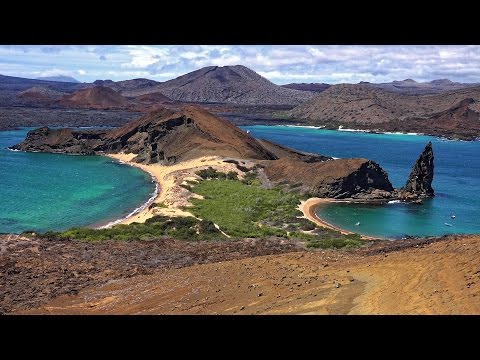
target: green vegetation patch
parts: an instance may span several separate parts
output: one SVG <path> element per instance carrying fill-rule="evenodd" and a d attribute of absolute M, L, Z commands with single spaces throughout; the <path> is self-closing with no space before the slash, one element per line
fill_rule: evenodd
<path fill-rule="evenodd" d="M 145 224 L 135 223 L 127 225 L 117 225 L 107 229 L 73 228 L 63 232 L 47 232 L 38 236 L 48 239 L 75 239 L 89 241 L 114 240 L 151 240 L 165 237 L 192 241 L 225 239 L 226 237 L 215 227 L 214 223 L 218 224 L 221 230 L 235 238 L 251 237 L 256 238 L 275 236 L 294 239 L 305 242 L 306 246 L 312 248 L 352 248 L 364 244 L 359 234 L 344 235 L 334 230 L 321 228 L 301 216 L 302 214 L 297 208 L 304 195 L 286 191 L 280 187 L 269 189 L 261 187 L 256 171 L 248 172 L 243 180 L 239 182 L 236 171 L 225 173 L 209 168 L 196 173 L 205 180 L 194 182 L 182 186 L 204 197 L 201 199 L 191 198 L 192 207 L 186 209 L 202 220 L 191 217 L 170 217 L 158 215 L 146 220 Z M 151 206 L 166 207 L 162 202 Z"/>
<path fill-rule="evenodd" d="M 169 207 L 162 202 L 158 203 L 153 203 L 148 207 L 151 208 L 165 208 Z"/>
<path fill-rule="evenodd" d="M 203 196 L 203 199 L 190 199 L 193 206 L 187 209 L 195 215 L 203 219 L 208 219 L 219 225 L 220 229 L 230 236 L 237 237 L 255 237 L 276 236 L 297 239 L 305 242 L 307 247 L 318 248 L 349 248 L 359 246 L 364 243 L 358 234 L 344 236 L 336 231 L 318 227 L 307 219 L 299 218 L 302 214 L 297 208 L 301 198 L 298 194 L 283 191 L 279 188 L 267 189 L 261 187 L 256 183 L 257 177 L 252 177 L 247 181 L 230 181 L 218 180 L 202 181 L 192 187 L 193 192 Z"/>
<path fill-rule="evenodd" d="M 47 232 L 39 236 L 49 239 L 74 239 L 90 241 L 109 240 L 147 240 L 160 238 L 165 236 L 182 240 L 211 240 L 224 239 L 225 237 L 214 225 L 211 221 L 205 220 L 201 221 L 193 217 L 169 217 L 158 215 L 149 219 L 143 224 L 137 223 L 116 225 L 111 228 L 105 229 L 73 228 L 63 232 Z"/>

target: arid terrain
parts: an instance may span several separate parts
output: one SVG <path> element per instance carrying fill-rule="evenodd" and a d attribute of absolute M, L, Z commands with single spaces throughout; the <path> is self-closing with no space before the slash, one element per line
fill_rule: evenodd
<path fill-rule="evenodd" d="M 375 131 L 419 132 L 433 135 L 472 140 L 480 136 L 479 113 L 480 85 L 475 83 L 459 83 L 443 79 L 422 83 L 409 79 L 378 84 L 364 82 L 353 84 L 296 83 L 283 85 L 276 85 L 244 65 L 229 66 L 208 66 L 164 82 L 140 78 L 121 81 L 97 80 L 92 83 L 64 82 L 20 78 L 0 75 L 0 129 L 10 129 L 20 126 L 58 125 L 63 126 L 84 126 L 95 125 L 95 118 L 100 112 L 100 117 L 96 125 L 119 126 L 125 123 L 116 116 L 115 112 L 122 112 L 129 120 L 131 112 L 148 112 L 161 107 L 177 108 L 183 104 L 197 104 L 238 125 L 265 124 L 269 125 L 288 124 L 307 124 L 325 126 L 329 128 L 345 127 Z M 44 113 L 45 117 L 35 116 L 36 112 Z"/>
<path fill-rule="evenodd" d="M 434 135 L 452 137 L 459 137 L 463 139 L 474 139 L 480 135 L 480 108 L 479 104 L 480 96 L 480 87 L 469 87 L 443 92 L 439 94 L 415 95 L 389 91 L 366 84 L 341 84 L 332 86 L 309 101 L 294 108 L 288 113 L 291 118 L 303 119 L 312 124 L 336 128 L 340 126 L 357 129 L 388 131 L 419 132 Z"/>
<path fill-rule="evenodd" d="M 35 314 L 478 314 L 480 310 L 480 270 L 477 259 L 480 254 L 480 238 L 476 236 L 451 237 L 426 240 L 380 241 L 356 250 L 326 250 L 306 251 L 293 244 L 263 241 L 211 242 L 190 243 L 170 240 L 149 242 L 124 242 L 88 244 L 83 242 L 55 243 L 11 240 L 8 244 L 2 239 L 1 266 L 4 293 L 2 308 L 4 312 Z M 25 292 L 26 285 L 31 291 Z"/>

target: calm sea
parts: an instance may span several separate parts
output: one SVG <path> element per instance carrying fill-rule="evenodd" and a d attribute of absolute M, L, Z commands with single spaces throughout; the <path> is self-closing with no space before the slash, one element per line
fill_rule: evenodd
<path fill-rule="evenodd" d="M 478 218 L 480 210 L 480 142 L 449 141 L 434 137 L 397 134 L 374 134 L 355 132 L 336 131 L 313 128 L 278 126 L 245 126 L 243 130 L 250 130 L 250 134 L 258 138 L 265 138 L 296 149 L 342 158 L 351 157 L 364 157 L 376 161 L 387 172 L 394 187 L 404 186 L 412 166 L 428 141 L 433 143 L 435 171 L 433 185 L 436 197 L 419 205 L 399 203 L 382 205 L 332 204 L 317 208 L 317 214 L 333 224 L 352 231 L 368 235 L 390 238 L 400 238 L 407 235 L 418 236 L 440 235 L 452 233 L 480 233 L 480 222 Z"/>
<path fill-rule="evenodd" d="M 49 230 L 63 230 L 75 226 L 88 226 L 102 224 L 125 216 L 147 201 L 156 188 L 149 175 L 135 168 L 117 163 L 106 157 L 96 156 L 78 156 L 54 154 L 13 152 L 5 148 L 24 140 L 28 129 L 0 132 L 0 233 L 19 233 L 26 230 L 44 231 Z"/>

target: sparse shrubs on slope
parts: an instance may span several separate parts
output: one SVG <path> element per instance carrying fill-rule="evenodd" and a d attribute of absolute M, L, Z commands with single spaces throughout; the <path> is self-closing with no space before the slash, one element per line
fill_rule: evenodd
<path fill-rule="evenodd" d="M 216 179 L 224 177 L 226 177 L 225 173 L 218 171 L 210 166 L 206 169 L 204 169 L 194 172 L 203 179 L 207 180 L 212 179 Z"/>
<path fill-rule="evenodd" d="M 227 173 L 223 173 L 225 172 L 218 171 L 212 167 L 208 167 L 207 169 L 203 169 L 196 172 L 195 173 L 203 179 L 206 180 L 216 179 L 221 180 L 237 180 L 238 176 L 236 172 L 234 171 L 230 171 Z"/>
<path fill-rule="evenodd" d="M 260 185 L 260 181 L 258 179 L 258 175 L 256 171 L 251 171 L 246 173 L 242 181 L 242 183 L 246 184 L 247 185 Z"/>
<path fill-rule="evenodd" d="M 73 228 L 63 232 L 47 232 L 39 236 L 49 239 L 74 239 L 90 241 L 109 240 L 144 240 L 161 238 L 166 236 L 177 239 L 194 241 L 199 240 L 213 240 L 224 239 L 225 237 L 214 225 L 210 220 L 201 220 L 191 217 L 169 217 L 158 215 L 146 220 L 145 224 L 135 223 L 127 225 L 117 225 L 107 229 Z"/>
<path fill-rule="evenodd" d="M 345 236 L 334 230 L 320 228 L 305 218 L 299 218 L 302 214 L 297 208 L 301 198 L 297 194 L 285 192 L 279 188 L 271 189 L 266 189 L 255 184 L 256 177 L 250 177 L 248 182 L 250 185 L 243 181 L 224 181 L 220 180 L 202 181 L 192 186 L 192 192 L 202 195 L 203 199 L 190 199 L 193 206 L 187 209 L 195 215 L 203 219 L 209 219 L 216 223 L 227 234 L 234 237 L 250 237 L 257 238 L 269 236 L 275 236 L 287 238 L 293 238 L 305 242 L 307 247 L 316 248 L 349 248 L 359 246 L 364 243 L 357 234 Z"/>

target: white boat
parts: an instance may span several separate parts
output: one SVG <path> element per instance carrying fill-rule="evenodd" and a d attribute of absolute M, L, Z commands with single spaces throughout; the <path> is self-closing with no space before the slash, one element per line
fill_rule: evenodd
<path fill-rule="evenodd" d="M 450 226 L 451 228 L 452 224 L 448 223 L 444 222 L 446 223 L 443 223 L 447 226 Z"/>
<path fill-rule="evenodd" d="M 454 219 L 457 217 L 455 215 L 451 215 L 451 218 Z"/>
<path fill-rule="evenodd" d="M 360 222 L 358 222 L 354 225 L 359 226 L 360 226 Z"/>
<path fill-rule="evenodd" d="M 250 132 L 250 130 L 246 130 L 246 133 L 249 134 Z"/>

